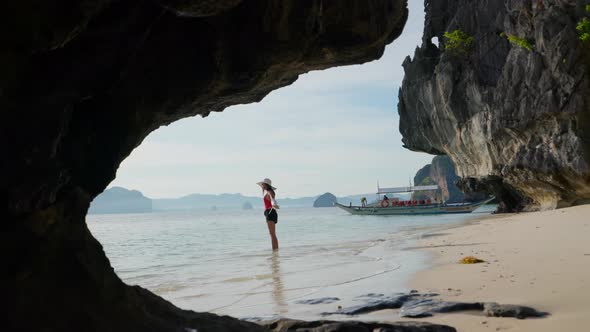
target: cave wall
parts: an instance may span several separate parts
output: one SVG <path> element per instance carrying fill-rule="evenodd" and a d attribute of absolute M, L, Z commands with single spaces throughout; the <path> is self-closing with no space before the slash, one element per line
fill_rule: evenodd
<path fill-rule="evenodd" d="M 291 84 L 301 73 L 336 66 L 361 63 L 379 58 L 387 45 L 401 33 L 407 17 L 407 5 L 405 0 L 348 0 L 332 1 L 310 0 L 151 0 L 113 0 L 53 1 L 30 0 L 3 4 L 0 13 L 2 44 L 0 48 L 0 106 L 3 118 L 0 124 L 0 143 L 4 156 L 0 165 L 0 210 L 4 220 L 0 241 L 7 264 L 2 273 L 2 288 L 11 303 L 3 327 L 15 331 L 183 331 L 186 326 L 202 331 L 258 331 L 260 326 L 227 317 L 183 311 L 144 289 L 125 285 L 115 274 L 99 243 L 92 237 L 84 222 L 90 201 L 114 179 L 118 166 L 151 131 L 181 118 L 218 112 L 231 105 L 260 101 L 270 91 Z"/>
<path fill-rule="evenodd" d="M 576 23 L 589 14 L 583 9 L 590 1 L 562 0 L 508 1 L 426 0 L 426 19 L 422 44 L 404 63 L 405 76 L 399 98 L 400 129 L 405 147 L 412 150 L 448 155 L 455 164 L 463 190 L 485 190 L 499 197 L 503 211 L 547 209 L 577 204 L 590 199 L 590 125 L 589 46 L 579 41 Z M 460 28 L 474 39 L 467 55 L 457 56 L 445 50 L 446 39 L 443 34 Z M 508 41 L 507 36 L 523 38 L 531 45 L 532 51 Z M 438 38 L 439 47 L 431 40 Z"/>

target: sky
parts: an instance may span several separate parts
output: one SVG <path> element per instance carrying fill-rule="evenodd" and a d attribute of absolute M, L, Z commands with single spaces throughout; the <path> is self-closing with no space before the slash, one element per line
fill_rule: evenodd
<path fill-rule="evenodd" d="M 422 36 L 424 16 L 423 0 L 409 0 L 410 16 L 401 36 L 387 47 L 383 58 L 366 64 L 334 68 L 301 75 L 294 84 L 272 92 L 259 103 L 233 106 L 220 113 L 212 113 L 206 118 L 194 117 L 181 120 L 152 132 L 144 141 L 121 165 L 111 186 L 119 186 L 140 191 L 149 198 L 173 198 L 195 193 L 207 194 L 240 193 L 247 195 L 260 195 L 260 189 L 255 183 L 267 177 L 271 179 L 279 197 L 296 197 L 313 196 L 327 192 L 340 196 L 376 192 L 377 181 L 382 187 L 405 186 L 419 169 L 430 162 L 433 156 L 406 150 L 402 146 L 397 109 L 397 96 L 403 77 L 402 62 L 407 55 L 412 55 Z"/>

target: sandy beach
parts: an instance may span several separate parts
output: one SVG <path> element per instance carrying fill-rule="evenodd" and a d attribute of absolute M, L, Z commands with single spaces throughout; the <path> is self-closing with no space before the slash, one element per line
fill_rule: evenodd
<path fill-rule="evenodd" d="M 548 317 L 522 320 L 511 318 L 491 318 L 475 312 L 441 314 L 422 320 L 450 325 L 462 331 L 585 331 L 590 329 L 590 205 L 557 210 L 509 215 L 494 215 L 460 227 L 430 234 L 419 241 L 417 249 L 432 253 L 432 268 L 418 273 L 408 286 L 423 292 L 437 292 L 444 301 L 493 302 L 524 305 L 550 313 Z M 468 265 L 458 264 L 459 259 L 469 254 L 487 261 L 484 263 Z M 392 311 L 386 310 L 369 315 L 371 319 L 391 320 Z"/>

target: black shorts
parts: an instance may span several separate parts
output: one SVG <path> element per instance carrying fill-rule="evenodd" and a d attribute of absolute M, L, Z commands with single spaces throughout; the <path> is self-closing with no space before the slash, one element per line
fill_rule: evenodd
<path fill-rule="evenodd" d="M 278 221 L 278 215 L 276 211 L 276 209 L 272 208 L 270 209 L 266 209 L 264 212 L 264 216 L 265 216 L 267 221 L 272 221 L 276 224 Z"/>

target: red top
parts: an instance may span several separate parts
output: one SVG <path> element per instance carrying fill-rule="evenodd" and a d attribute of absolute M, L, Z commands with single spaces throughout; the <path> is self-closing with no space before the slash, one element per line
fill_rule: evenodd
<path fill-rule="evenodd" d="M 271 209 L 272 207 L 271 199 L 270 197 L 270 193 L 266 193 L 263 198 L 264 206 L 265 210 L 267 209 Z"/>

